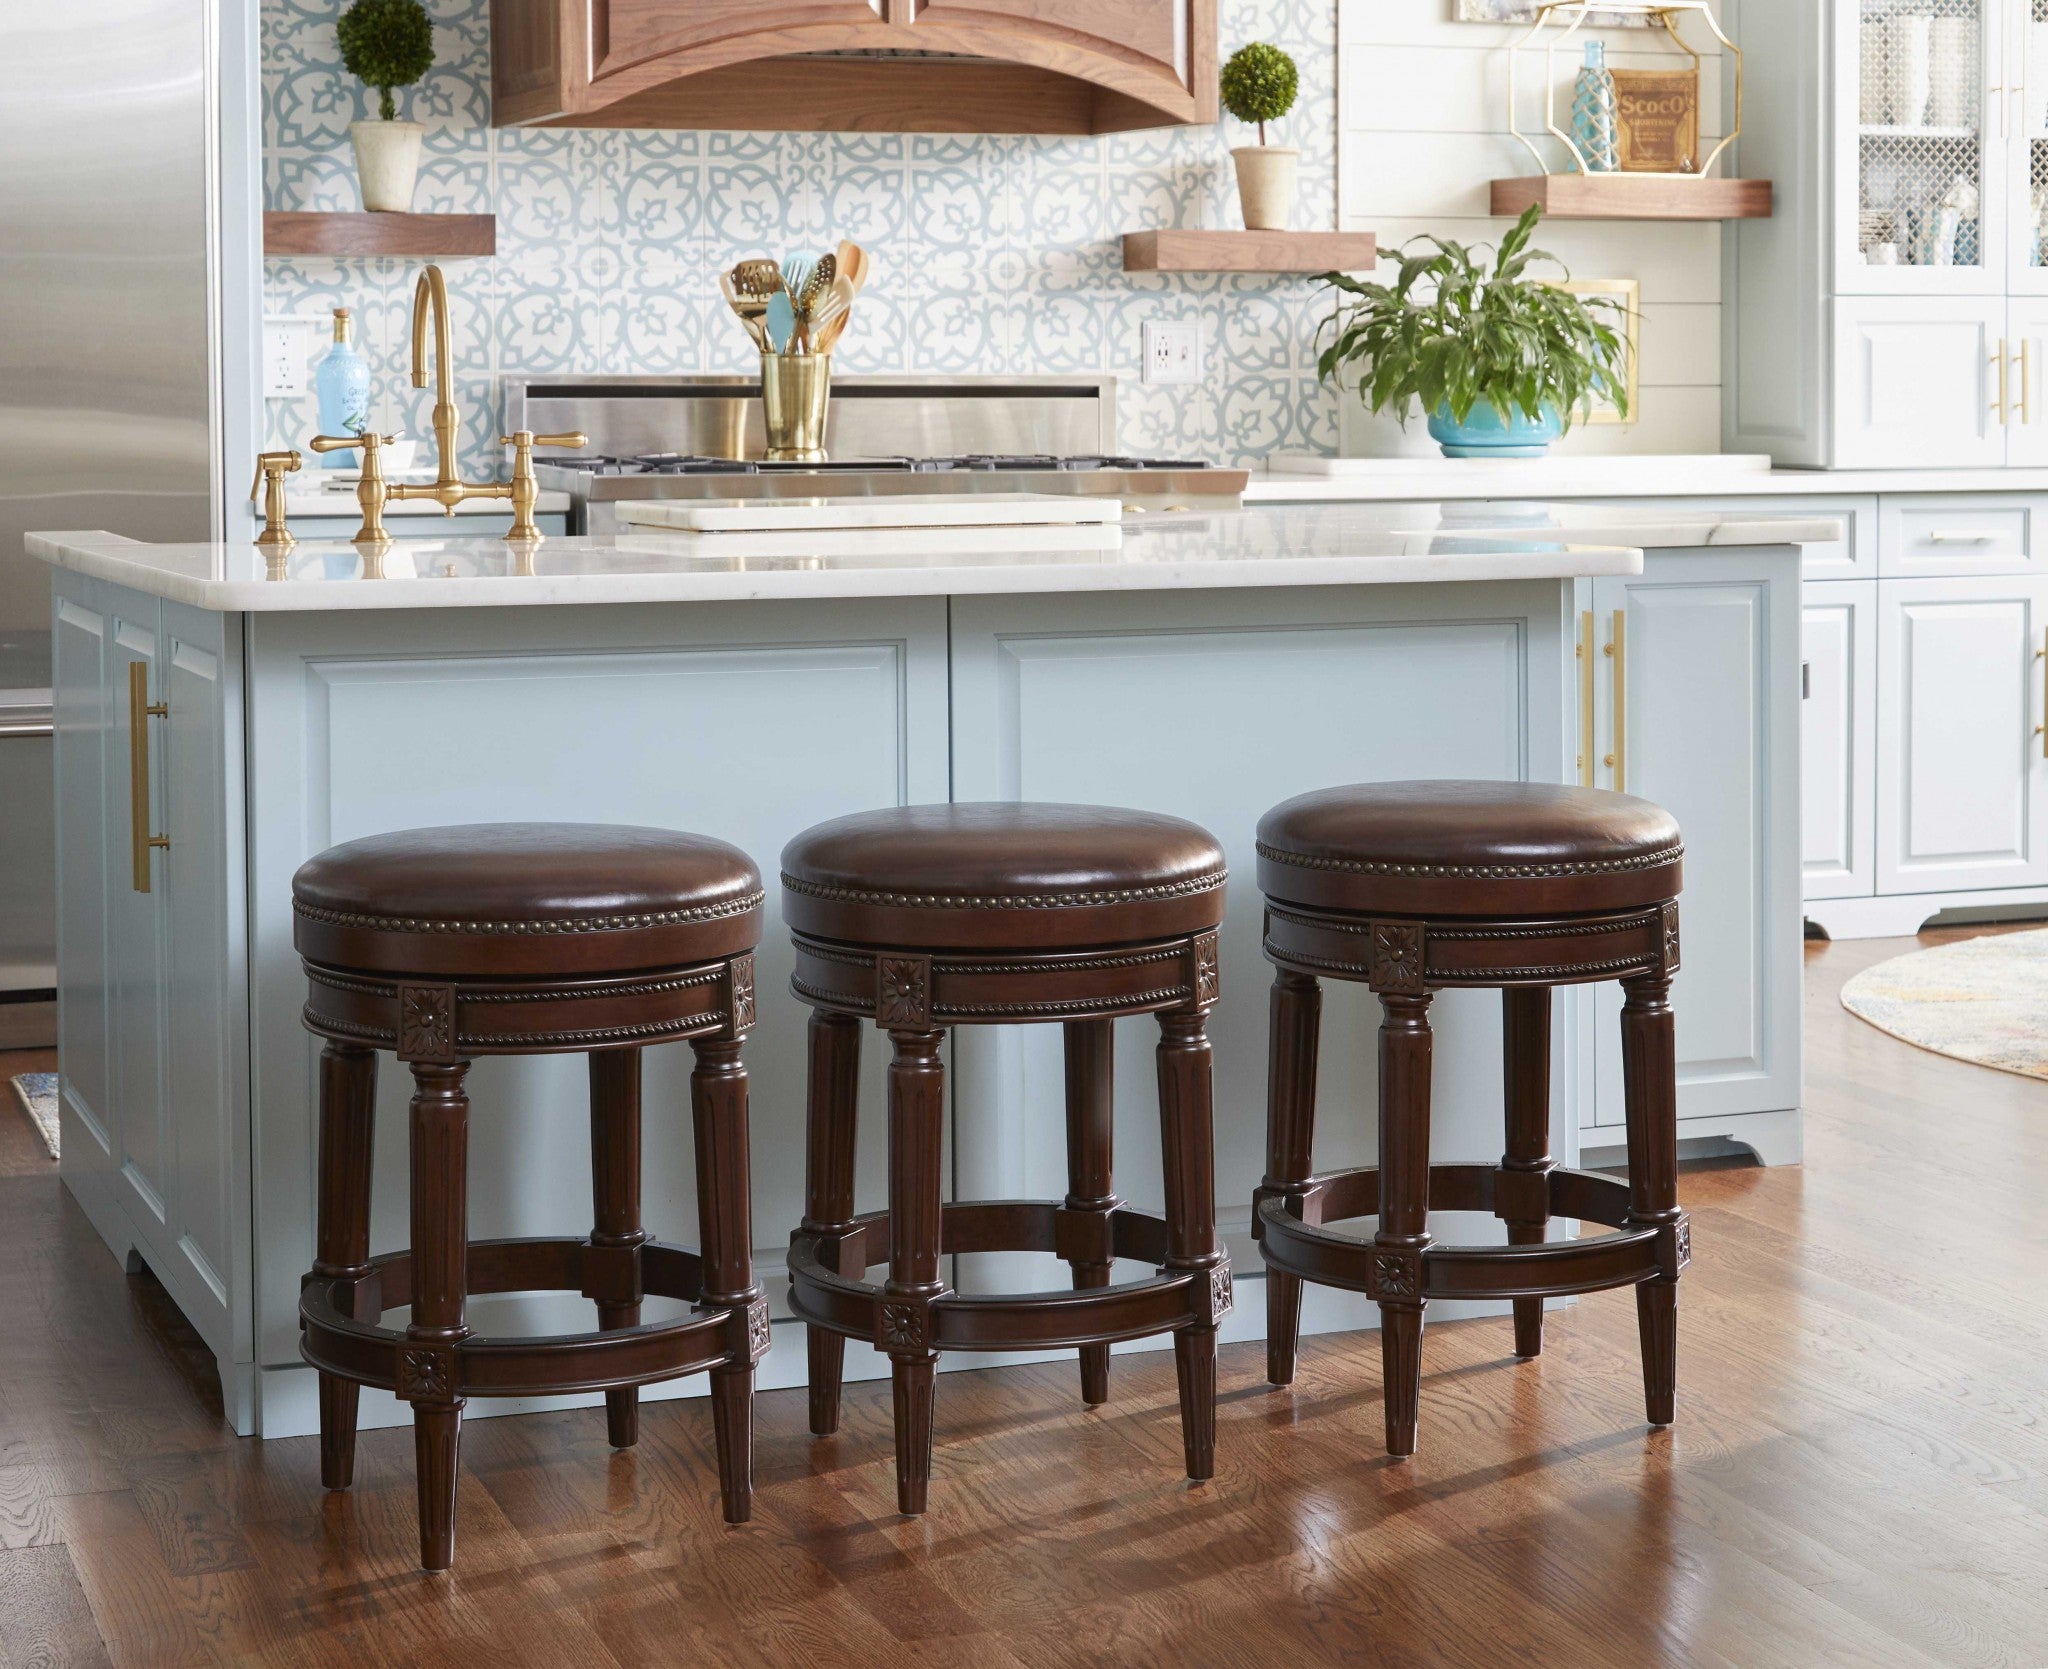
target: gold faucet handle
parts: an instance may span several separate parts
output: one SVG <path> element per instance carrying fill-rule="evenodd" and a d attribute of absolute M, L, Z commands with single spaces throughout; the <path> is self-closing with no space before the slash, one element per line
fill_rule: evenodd
<path fill-rule="evenodd" d="M 312 450 L 320 453 L 363 447 L 368 453 L 379 446 L 393 444 L 393 438 L 367 431 L 363 434 L 348 436 L 316 435 L 308 442 Z"/>
<path fill-rule="evenodd" d="M 589 444 L 588 437 L 584 432 L 571 432 L 543 434 L 522 430 L 499 436 L 499 445 L 519 447 L 582 448 Z"/>
<path fill-rule="evenodd" d="M 264 489 L 265 479 L 280 480 L 284 475 L 299 471 L 302 466 L 302 455 L 296 450 L 259 453 L 256 458 L 256 473 L 252 480 L 250 502 L 255 502 Z"/>

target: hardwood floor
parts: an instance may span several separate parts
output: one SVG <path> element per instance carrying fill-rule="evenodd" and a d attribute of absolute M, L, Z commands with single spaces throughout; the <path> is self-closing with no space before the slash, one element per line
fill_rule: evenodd
<path fill-rule="evenodd" d="M 803 1392 L 762 1395 L 754 1524 L 722 1525 L 705 1402 L 649 1405 L 637 1454 L 609 1454 L 602 1411 L 473 1422 L 465 1432 L 458 1569 L 440 1578 L 417 1572 L 409 1433 L 366 1432 L 353 1495 L 322 1495 L 316 1441 L 239 1442 L 224 1427 L 212 1364 L 151 1278 L 123 1276 L 62 1193 L 23 1119 L 0 1111 L 0 1664 L 170 1663 L 983 1666 L 1090 1664 L 2012 1665 L 2048 1664 L 2048 1086 L 1923 1054 L 1851 1019 L 1835 1000 L 1843 977 L 1904 947 L 1891 940 L 1809 950 L 1806 1167 L 1693 1167 L 1682 1180 L 1697 1252 L 1681 1297 L 1680 1424 L 1659 1435 L 1642 1426 L 1634 1303 L 1612 1293 L 1550 1318 L 1542 1360 L 1514 1364 L 1509 1320 L 1431 1326 L 1426 1336 L 1421 1455 L 1399 1464 L 1381 1457 L 1378 1344 L 1372 1335 L 1308 1340 L 1292 1392 L 1267 1389 L 1261 1346 L 1225 1350 L 1217 1480 L 1183 1482 L 1171 1354 L 1117 1359 L 1108 1407 L 1083 1409 L 1074 1365 L 942 1377 L 933 1511 L 915 1523 L 895 1517 L 886 1383 L 849 1386 L 840 1436 L 810 1440 Z"/>

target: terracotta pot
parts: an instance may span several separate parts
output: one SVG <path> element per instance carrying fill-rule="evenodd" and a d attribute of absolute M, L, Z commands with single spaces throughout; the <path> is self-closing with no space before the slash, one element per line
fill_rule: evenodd
<path fill-rule="evenodd" d="M 1232 149 L 1244 221 L 1246 228 L 1284 230 L 1290 226 L 1295 197 L 1296 175 L 1299 151 L 1293 147 L 1251 146 Z"/>
<path fill-rule="evenodd" d="M 424 127 L 416 122 L 372 120 L 352 123 L 350 130 L 355 152 L 359 185 L 365 210 L 376 212 L 410 212 L 412 205 Z"/>

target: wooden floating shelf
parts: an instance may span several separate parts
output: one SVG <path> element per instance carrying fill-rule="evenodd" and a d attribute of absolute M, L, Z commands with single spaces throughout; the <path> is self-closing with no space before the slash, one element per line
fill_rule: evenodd
<path fill-rule="evenodd" d="M 266 211 L 264 215 L 264 255 L 269 256 L 305 255 L 455 257 L 488 256 L 496 253 L 495 216 L 490 214 L 446 214 Z"/>
<path fill-rule="evenodd" d="M 1331 271 L 1352 272 L 1371 269 L 1378 259 L 1375 234 L 1322 231 L 1219 230 L 1156 230 L 1125 233 L 1123 241 L 1123 267 L 1126 272 L 1213 272 L 1314 274 Z"/>
<path fill-rule="evenodd" d="M 1674 220 L 1770 219 L 1773 211 L 1773 188 L 1770 180 L 1678 177 L 1646 174 L 1609 173 L 1596 175 L 1564 174 L 1493 180 L 1491 187 L 1491 213 L 1498 217 L 1517 217 L 1533 204 L 1553 219 Z"/>

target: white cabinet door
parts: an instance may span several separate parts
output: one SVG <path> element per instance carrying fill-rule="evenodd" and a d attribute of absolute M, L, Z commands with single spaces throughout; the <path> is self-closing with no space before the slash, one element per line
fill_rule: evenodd
<path fill-rule="evenodd" d="M 2048 880 L 2048 849 L 2042 833 L 2048 765 L 2042 756 L 2044 627 L 2048 627 L 2048 581 L 2016 578 L 1884 581 L 1879 602 L 1880 657 L 1877 875 L 1879 893 L 1917 893 L 2036 885 Z"/>
<path fill-rule="evenodd" d="M 63 838 L 57 848 L 60 1096 L 63 1175 L 75 1194 L 108 1187 L 119 1162 L 115 1129 L 107 930 L 109 841 L 122 825 L 118 803 L 110 806 L 108 759 L 114 719 L 107 703 L 114 684 L 108 670 L 112 625 L 95 581 L 61 575 L 53 614 L 54 788 Z"/>
<path fill-rule="evenodd" d="M 1716 554 L 1652 553 L 1640 578 L 1595 581 L 1593 592 L 1599 659 L 1595 782 L 1654 800 L 1676 816 L 1686 842 L 1681 971 L 1675 984 L 1680 1119 L 1790 1109 L 1799 1103 L 1800 894 L 1798 807 L 1771 789 L 1799 748 L 1799 581 L 1789 560 L 1731 550 Z M 1595 1118 L 1602 1127 L 1622 1125 L 1617 986 L 1601 987 Z"/>
<path fill-rule="evenodd" d="M 1875 884 L 1876 581 L 1807 583 L 1802 613 L 1801 836 L 1803 896 L 1812 899 L 1871 895 Z"/>
<path fill-rule="evenodd" d="M 2008 461 L 2015 466 L 2048 467 L 2048 301 L 2016 297 L 2009 303 L 2007 328 L 2012 398 L 2014 402 L 2013 420 L 2008 427 Z M 2048 281 L 2048 268 L 2034 268 L 2031 283 L 2037 290 Z M 2048 168 L 2048 138 L 2039 142 L 2044 168 Z"/>
<path fill-rule="evenodd" d="M 2048 499 L 2017 493 L 1884 494 L 1879 503 L 1879 577 L 1883 579 L 1980 576 L 2027 573 L 2048 568 Z"/>
<path fill-rule="evenodd" d="M 1895 298 L 1841 297 L 1835 302 L 1835 463 L 1839 468 L 2001 466 L 2006 462 L 2008 397 L 2018 394 L 2006 378 L 2006 305 L 2003 298 Z"/>

